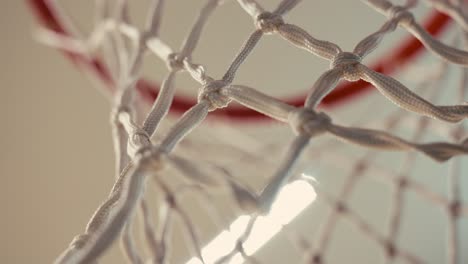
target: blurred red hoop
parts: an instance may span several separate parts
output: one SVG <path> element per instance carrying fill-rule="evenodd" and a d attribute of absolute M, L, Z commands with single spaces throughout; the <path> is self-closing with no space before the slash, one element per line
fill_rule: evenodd
<path fill-rule="evenodd" d="M 376 61 L 371 68 L 384 74 L 391 74 L 409 62 L 424 50 L 422 45 L 415 37 L 408 37 L 402 41 L 401 45 L 386 53 L 392 56 L 385 56 Z M 39 21 L 48 29 L 64 35 L 71 35 L 58 14 L 54 0 L 26 0 Z M 334 106 L 345 102 L 359 95 L 362 95 L 371 90 L 372 86 L 368 83 L 361 80 L 356 82 L 344 82 L 324 99 L 322 104 L 326 107 Z M 82 67 L 92 73 L 106 84 L 106 88 L 113 94 L 114 88 L 113 82 L 107 69 L 100 59 L 96 57 L 91 59 L 85 56 L 67 51 L 61 51 L 78 66 Z M 244 107 L 235 105 L 211 113 L 218 117 L 244 121 L 253 119 L 258 120 L 271 120 L 260 113 Z M 433 11 L 423 24 L 425 29 L 432 35 L 438 35 L 444 30 L 451 20 L 447 15 L 436 11 Z M 157 96 L 160 85 L 145 79 L 140 79 L 137 84 L 137 88 L 140 94 L 149 103 L 153 102 Z M 196 103 L 195 99 L 179 95 L 174 98 L 171 111 L 178 113 L 184 112 Z M 304 103 L 305 93 L 288 98 L 284 98 L 283 101 L 291 105 L 299 106 Z"/>

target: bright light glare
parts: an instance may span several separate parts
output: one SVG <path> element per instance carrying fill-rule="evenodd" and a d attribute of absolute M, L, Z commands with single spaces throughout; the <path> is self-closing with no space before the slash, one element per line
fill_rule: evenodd
<path fill-rule="evenodd" d="M 297 180 L 284 186 L 273 205 L 270 214 L 264 217 L 259 217 L 254 225 L 252 232 L 248 239 L 244 244 L 244 249 L 248 255 L 252 255 L 265 244 L 282 229 L 282 226 L 290 222 L 315 200 L 316 196 L 316 192 L 310 184 L 302 180 Z M 248 223 L 250 216 L 244 215 L 236 219 L 230 226 L 230 231 L 226 230 L 223 231 L 202 249 L 202 255 L 207 263 L 212 263 L 229 252 L 234 248 L 236 241 L 243 233 Z M 230 264 L 240 264 L 244 262 L 239 253 L 232 258 Z M 200 260 L 196 258 L 192 258 L 186 264 L 201 264 Z"/>

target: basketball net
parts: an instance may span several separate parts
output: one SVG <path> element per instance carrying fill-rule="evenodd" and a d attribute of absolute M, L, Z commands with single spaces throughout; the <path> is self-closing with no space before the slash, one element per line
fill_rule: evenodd
<path fill-rule="evenodd" d="M 401 6 L 385 0 L 363 0 L 370 8 L 386 17 L 386 22 L 359 42 L 352 51 L 345 51 L 335 43 L 318 39 L 297 25 L 287 23 L 284 15 L 301 4 L 299 0 L 284 0 L 273 10 L 265 10 L 256 0 L 237 0 L 239 6 L 251 16 L 255 28 L 220 79 L 205 70 L 202 63 L 191 59 L 211 14 L 226 1 L 207 0 L 180 49 L 174 50 L 158 36 L 164 11 L 164 0 L 155 0 L 148 9 L 147 22 L 143 29 L 137 28 L 131 21 L 126 0 L 112 1 L 96 0 L 96 17 L 94 30 L 84 38 L 77 32 L 65 12 L 52 1 L 29 1 L 32 5 L 45 23 L 38 35 L 41 41 L 64 52 L 89 74 L 97 76 L 108 89 L 113 106 L 111 114 L 117 169 L 115 183 L 108 197 L 96 210 L 83 233 L 76 236 L 55 263 L 95 263 L 117 239 L 121 238 L 123 251 L 131 263 L 167 263 L 170 259 L 171 249 L 181 246 L 172 240 L 173 223 L 179 221 L 195 262 L 222 263 L 241 259 L 255 263 L 262 262 L 246 247 L 252 235 L 273 212 L 280 196 L 299 181 L 307 197 L 312 201 L 316 197 L 331 208 L 320 217 L 324 221 L 312 238 L 297 233 L 284 222 L 279 225 L 288 234 L 286 239 L 296 246 L 305 263 L 329 263 L 329 250 L 338 221 L 346 220 L 381 250 L 385 261 L 399 259 L 411 263 L 426 263 L 430 260 L 397 243 L 401 235 L 405 196 L 411 192 L 435 207 L 440 207 L 447 220 L 447 263 L 463 263 L 459 253 L 466 245 L 461 245 L 460 218 L 468 218 L 468 206 L 462 198 L 463 155 L 468 154 L 468 142 L 462 122 L 468 115 L 467 94 L 468 54 L 466 50 L 468 19 L 463 1 L 426 0 L 421 2 L 408 0 Z M 329 62 L 329 68 L 316 80 L 302 104 L 279 100 L 252 87 L 236 83 L 236 73 L 263 37 L 276 34 L 292 45 Z M 366 66 L 364 59 L 377 48 L 382 41 L 398 28 L 402 28 L 418 39 L 429 53 L 432 61 L 409 67 L 406 73 L 413 76 L 409 87 L 382 70 Z M 337 88 L 341 80 L 370 83 L 380 93 L 372 95 L 394 103 L 394 111 L 373 120 L 342 122 L 327 108 L 321 108 L 323 101 L 330 103 L 333 96 L 344 99 L 347 89 Z M 192 197 L 215 224 L 227 227 L 229 221 L 214 200 L 227 193 L 236 209 L 231 211 L 244 215 L 244 223 L 231 245 L 231 250 L 212 256 L 200 240 L 199 225 L 183 202 L 186 196 Z M 235 116 L 267 117 L 288 125 L 281 128 L 293 136 L 289 143 L 272 140 L 255 151 L 248 151 L 228 142 L 251 139 L 241 131 L 223 134 L 222 128 L 203 120 L 210 116 L 218 116 L 221 124 L 228 112 Z M 347 203 L 359 182 L 368 177 L 386 181 L 391 189 L 391 202 L 387 230 L 379 230 Z M 455 23 L 456 36 L 451 43 L 442 42 L 430 34 L 430 30 L 415 19 L 412 10 L 417 4 L 426 4 L 450 17 Z M 408 176 L 415 170 L 418 160 L 450 163 L 449 170 L 445 175 L 430 175 L 426 177 L 442 177 L 449 183 L 446 197 Z M 342 184 L 334 193 L 324 189 L 304 167 L 309 162 L 319 161 L 339 168 Z M 167 63 L 168 73 L 157 91 L 141 79 L 141 68 L 148 53 Z M 261 187 L 250 186 L 236 174 L 236 169 L 251 162 L 272 168 L 272 174 Z M 175 79 L 184 72 L 199 83 L 198 96 L 188 108 L 183 108 L 174 84 Z M 140 211 L 146 250 L 140 250 L 131 224 Z M 377 153 L 397 152 L 402 161 L 396 165 L 381 165 Z M 213 140 L 206 134 L 190 137 L 197 134 L 197 127 L 213 125 Z M 183 112 L 176 120 L 166 124 L 171 106 Z M 455 85 L 441 87 L 448 74 L 457 80 Z M 407 139 L 395 135 L 402 125 L 409 131 Z M 273 149 L 283 152 L 281 160 L 267 157 Z M 439 105 L 440 98 L 448 94 L 453 96 L 449 105 Z M 347 155 L 344 145 L 351 149 L 365 149 L 358 155 Z M 243 110 L 226 111 L 234 102 L 243 106 Z M 212 156 L 202 153 L 209 148 L 220 148 Z M 151 201 L 147 189 L 156 192 L 158 197 Z M 373 109 L 379 112 L 379 105 L 367 105 Z M 423 140 L 426 136 L 438 139 L 434 141 Z M 259 127 L 264 124 L 256 123 L 246 127 Z M 235 155 L 241 162 L 231 163 Z M 175 183 L 167 178 L 179 178 Z M 153 219 L 159 219 L 156 228 Z M 347 107 L 360 107 L 350 103 Z"/>

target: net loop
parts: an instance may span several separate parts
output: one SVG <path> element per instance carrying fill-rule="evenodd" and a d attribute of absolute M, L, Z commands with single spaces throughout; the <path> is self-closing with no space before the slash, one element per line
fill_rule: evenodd
<path fill-rule="evenodd" d="M 331 69 L 335 68 L 339 68 L 343 70 L 343 78 L 349 81 L 358 81 L 361 77 L 361 75 L 359 69 L 355 66 L 360 64 L 362 59 L 360 56 L 354 53 L 348 52 L 339 52 L 333 59 L 330 64 Z"/>
<path fill-rule="evenodd" d="M 282 25 L 284 25 L 284 22 L 281 16 L 277 14 L 269 12 L 264 12 L 257 16 L 256 20 L 256 24 L 257 28 L 261 30 L 263 33 L 267 34 L 271 34 L 278 30 L 278 28 Z"/>
<path fill-rule="evenodd" d="M 184 69 L 184 64 L 185 58 L 179 57 L 181 56 L 177 53 L 172 53 L 167 56 L 166 64 L 167 68 L 171 71 L 179 71 L 183 69 Z"/>
<path fill-rule="evenodd" d="M 389 11 L 389 17 L 394 20 L 399 22 L 397 23 L 399 24 L 406 25 L 410 25 L 414 23 L 414 17 L 412 13 L 408 11 L 408 7 L 398 6 L 394 6 L 390 8 L 389 7 L 388 13 Z"/>
<path fill-rule="evenodd" d="M 221 93 L 221 89 L 225 88 L 225 87 L 229 86 L 229 83 L 222 80 L 208 80 L 207 84 L 201 87 L 198 96 L 198 102 L 205 101 L 209 102 L 209 107 L 208 111 L 213 111 L 217 109 L 227 107 L 231 100 L 231 99 Z"/>
<path fill-rule="evenodd" d="M 297 110 L 292 112 L 291 112 L 288 118 L 289 119 L 289 123 L 297 135 L 298 134 L 304 134 L 308 135 L 312 137 L 322 134 L 327 131 L 328 126 L 331 124 L 331 118 L 323 112 L 318 113 L 311 109 L 307 108 L 301 108 Z"/>

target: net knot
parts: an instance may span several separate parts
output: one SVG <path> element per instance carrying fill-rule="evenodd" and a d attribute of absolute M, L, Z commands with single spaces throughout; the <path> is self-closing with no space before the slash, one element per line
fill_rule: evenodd
<path fill-rule="evenodd" d="M 271 34 L 275 32 L 280 26 L 284 24 L 284 22 L 281 16 L 280 15 L 269 12 L 264 12 L 257 16 L 256 21 L 256 25 L 258 29 L 260 29 L 263 33 L 267 34 Z"/>
<path fill-rule="evenodd" d="M 318 113 L 311 109 L 301 108 L 291 113 L 288 118 L 289 119 L 289 123 L 294 130 L 298 134 L 306 134 L 311 136 L 315 136 L 324 133 L 329 125 L 331 124 L 331 118 L 323 112 Z"/>
<path fill-rule="evenodd" d="M 145 170 L 152 171 L 158 171 L 163 169 L 165 164 L 165 163 L 163 159 L 166 154 L 166 153 L 162 151 L 159 147 L 151 145 L 147 145 L 149 146 L 142 147 L 136 151 L 135 155 L 135 159 L 136 157 L 138 163 L 140 163 L 142 167 L 143 166 Z"/>
<path fill-rule="evenodd" d="M 198 96 L 198 102 L 205 101 L 210 102 L 209 111 L 213 111 L 217 109 L 227 107 L 231 100 L 231 99 L 220 93 L 222 89 L 230 84 L 222 80 L 212 80 L 200 88 Z"/>
<path fill-rule="evenodd" d="M 456 218 L 460 217 L 462 210 L 462 205 L 460 201 L 459 200 L 455 200 L 450 204 L 448 208 L 451 215 Z"/>
<path fill-rule="evenodd" d="M 391 259 L 394 259 L 397 255 L 398 251 L 394 243 L 391 242 L 393 241 L 387 241 L 385 245 L 386 252 L 387 256 Z"/>
<path fill-rule="evenodd" d="M 167 68 L 171 71 L 178 71 L 183 69 L 184 67 L 184 59 L 180 57 L 178 53 L 172 53 L 168 55 L 166 63 Z"/>
<path fill-rule="evenodd" d="M 131 132 L 130 139 L 129 137 L 127 148 L 127 152 L 130 157 L 136 157 L 143 151 L 147 148 L 151 146 L 151 142 L 150 137 L 146 131 L 141 128 L 135 128 L 135 130 Z"/>
<path fill-rule="evenodd" d="M 343 71 L 343 78 L 349 81 L 358 81 L 360 78 L 360 73 L 356 66 L 360 64 L 362 59 L 360 56 L 354 53 L 348 52 L 340 52 L 335 56 L 331 62 L 330 67 L 331 69 L 338 68 L 342 69 Z"/>
<path fill-rule="evenodd" d="M 390 18 L 393 19 L 395 19 L 400 24 L 404 24 L 408 25 L 413 23 L 414 21 L 414 17 L 412 13 L 408 11 L 406 7 L 398 6 L 394 6 L 389 9 Z"/>
<path fill-rule="evenodd" d="M 312 258 L 311 263 L 316 264 L 322 264 L 323 262 L 322 260 L 322 256 L 319 254 L 314 254 L 314 256 Z"/>

